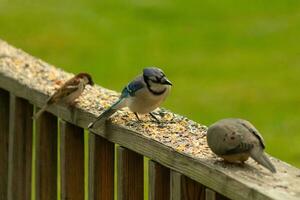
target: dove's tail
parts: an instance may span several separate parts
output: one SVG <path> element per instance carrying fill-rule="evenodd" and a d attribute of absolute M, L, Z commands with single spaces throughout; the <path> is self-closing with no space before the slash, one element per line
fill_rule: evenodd
<path fill-rule="evenodd" d="M 89 129 L 94 127 L 93 126 L 97 123 L 98 124 L 103 124 L 106 120 L 108 118 L 112 115 L 119 109 L 123 107 L 124 107 L 122 102 L 123 102 L 124 99 L 120 99 L 110 107 L 97 117 L 95 121 L 89 124 L 88 127 Z"/>
<path fill-rule="evenodd" d="M 268 169 L 273 173 L 276 173 L 276 169 L 274 165 L 272 164 L 270 160 L 264 152 L 257 152 L 255 153 L 251 153 L 251 157 L 257 162 L 263 166 Z"/>
<path fill-rule="evenodd" d="M 46 105 L 42 107 L 39 111 L 34 114 L 32 118 L 35 120 L 39 118 L 42 113 L 48 108 L 48 105 Z"/>

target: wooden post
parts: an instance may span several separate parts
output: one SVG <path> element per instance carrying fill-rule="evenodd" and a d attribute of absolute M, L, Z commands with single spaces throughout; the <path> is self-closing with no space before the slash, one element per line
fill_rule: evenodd
<path fill-rule="evenodd" d="M 170 198 L 170 169 L 165 167 L 162 165 L 154 161 L 150 160 L 149 161 L 149 200 L 169 200 Z"/>
<path fill-rule="evenodd" d="M 33 110 L 33 106 L 23 99 L 11 95 L 10 100 L 10 114 L 9 121 L 10 119 L 9 142 L 9 162 L 8 185 L 8 200 L 31 200 L 31 187 L 32 153 L 32 134 L 33 130 L 32 127 L 33 123 L 32 118 Z"/>
<path fill-rule="evenodd" d="M 83 129 L 64 121 L 60 121 L 61 147 L 61 197 L 62 200 L 84 200 L 84 133 Z"/>
<path fill-rule="evenodd" d="M 140 155 L 132 151 L 122 147 L 118 147 L 118 152 L 117 150 L 118 156 L 118 164 L 117 162 L 118 168 L 118 199 L 121 200 L 142 200 L 144 197 L 144 185 L 143 162 L 143 156 Z"/>
<path fill-rule="evenodd" d="M 53 115 L 45 111 L 36 121 L 36 180 L 36 185 L 35 189 L 36 193 L 36 200 L 52 200 L 57 198 L 57 138 L 57 132 L 58 134 L 57 127 L 57 118 Z"/>
<path fill-rule="evenodd" d="M 0 169 L 0 199 L 4 199 L 3 200 L 7 199 L 7 194 L 8 174 L 8 151 L 9 131 L 9 92 L 8 92 L 4 90 L 0 89 L 0 162 L 1 160 Z"/>
<path fill-rule="evenodd" d="M 177 172 L 173 171 L 171 173 L 171 199 L 174 200 L 205 200 L 205 187 L 199 183 Z"/>
<path fill-rule="evenodd" d="M 96 200 L 100 199 L 107 200 L 114 200 L 114 158 L 115 148 L 114 144 L 105 139 L 100 136 L 90 133 L 89 136 L 89 199 L 93 199 Z"/>

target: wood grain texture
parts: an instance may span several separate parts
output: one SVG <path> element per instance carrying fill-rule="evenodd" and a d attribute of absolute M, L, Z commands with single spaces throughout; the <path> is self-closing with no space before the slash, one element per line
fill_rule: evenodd
<path fill-rule="evenodd" d="M 1 160 L 0 169 L 0 199 L 6 200 L 7 198 L 7 194 L 8 174 L 8 151 L 9 131 L 9 92 L 8 92 L 4 90 L 0 89 L 0 162 Z"/>
<path fill-rule="evenodd" d="M 61 200 L 84 200 L 84 130 L 74 125 L 64 121 L 60 121 L 61 146 L 60 148 L 61 158 Z"/>
<path fill-rule="evenodd" d="M 36 155 L 36 183 L 35 181 L 36 187 L 35 189 L 36 193 L 36 200 L 52 200 L 57 198 L 57 158 L 58 160 L 57 154 L 58 126 L 57 117 L 45 111 L 36 121 L 36 149 L 35 147 Z"/>
<path fill-rule="evenodd" d="M 173 200 L 181 200 L 182 193 L 181 186 L 181 180 L 182 174 L 181 174 L 178 172 L 174 170 L 171 170 L 170 173 L 170 199 Z"/>
<path fill-rule="evenodd" d="M 277 199 L 298 200 L 300 197 L 300 180 L 299 178 L 300 170 L 282 161 L 273 158 L 272 161 L 278 172 L 275 174 L 271 174 L 263 170 L 257 165 L 249 166 L 247 168 L 233 167 L 230 165 L 223 165 L 216 163 L 212 158 L 205 158 L 201 159 L 190 156 L 192 155 L 183 154 L 170 147 L 165 144 L 157 142 L 148 137 L 143 136 L 143 134 L 131 129 L 131 127 L 126 127 L 116 124 L 108 123 L 104 130 L 100 127 L 93 130 L 96 134 L 104 137 L 111 142 L 116 143 L 149 158 L 183 174 L 212 189 L 217 192 L 233 199 L 239 199 L 243 200 L 254 199 L 258 199 L 262 200 L 269 199 Z M 28 100 L 38 106 L 42 106 L 47 98 L 46 92 L 35 89 L 31 86 L 25 85 L 23 80 L 18 80 L 12 75 L 6 75 L 2 71 L 0 74 L 0 84 L 2 88 Z M 54 105 L 48 110 L 59 117 L 78 126 L 85 128 L 90 122 L 95 120 L 94 109 L 77 106 L 72 111 L 65 107 L 60 105 Z M 0 53 L 9 54 L 13 55 L 21 61 L 13 64 L 32 62 L 32 58 L 25 53 L 10 46 L 0 40 Z M 1 70 L 1 65 L 5 65 L 5 62 L 0 62 L 0 72 Z M 30 61 L 27 61 L 28 57 L 30 57 Z M 29 81 L 33 84 L 34 80 Z"/>
<path fill-rule="evenodd" d="M 155 161 L 149 160 L 149 200 L 169 200 L 170 198 L 170 169 L 163 166 Z"/>
<path fill-rule="evenodd" d="M 182 197 L 181 198 L 185 200 L 205 200 L 205 187 L 199 183 L 193 180 L 186 176 L 182 175 L 181 178 L 181 193 Z"/>
<path fill-rule="evenodd" d="M 100 136 L 90 133 L 89 138 L 89 199 L 98 200 L 98 199 L 103 200 L 114 200 L 114 168 L 115 152 L 115 148 L 114 143 L 112 143 Z"/>
<path fill-rule="evenodd" d="M 33 106 L 23 99 L 12 95 L 10 97 L 10 114 L 9 121 L 10 119 L 9 136 L 9 166 L 8 181 L 8 200 L 31 200 L 31 191 L 32 149 L 32 143 L 33 123 L 32 118 L 33 110 Z"/>
<path fill-rule="evenodd" d="M 177 172 L 172 170 L 171 173 L 171 200 L 205 200 L 205 187 L 199 183 Z"/>
<path fill-rule="evenodd" d="M 206 188 L 205 191 L 205 200 L 217 200 L 216 197 L 216 192 L 208 188 Z"/>
<path fill-rule="evenodd" d="M 117 174 L 118 180 L 118 199 L 121 200 L 142 200 L 144 197 L 144 187 L 143 160 L 143 156 L 140 155 L 132 151 L 122 147 L 118 147 L 117 154 L 117 162 L 118 176 Z"/>

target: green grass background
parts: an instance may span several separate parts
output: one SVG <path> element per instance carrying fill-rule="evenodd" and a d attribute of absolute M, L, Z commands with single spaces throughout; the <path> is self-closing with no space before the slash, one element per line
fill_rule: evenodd
<path fill-rule="evenodd" d="M 86 71 L 92 74 L 97 84 L 118 91 L 144 67 L 154 65 L 162 68 L 174 84 L 172 93 L 163 106 L 201 123 L 208 125 L 221 118 L 232 117 L 246 118 L 255 124 L 265 138 L 268 152 L 274 156 L 300 167 L 300 88 L 300 0 L 262 0 L 242 1 L 190 0 L 186 1 L 172 0 L 100 0 L 63 0 L 0 0 L 0 38 L 52 64 L 74 73 Z"/>

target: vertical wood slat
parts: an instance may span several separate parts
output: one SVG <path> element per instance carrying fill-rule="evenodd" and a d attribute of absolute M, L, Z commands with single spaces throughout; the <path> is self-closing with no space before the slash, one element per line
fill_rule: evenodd
<path fill-rule="evenodd" d="M 8 151 L 9 131 L 9 92 L 0 89 L 0 162 L 1 160 L 0 169 L 0 199 L 4 199 L 3 200 L 7 199 L 7 194 L 8 174 Z"/>
<path fill-rule="evenodd" d="M 57 198 L 57 138 L 57 133 L 58 135 L 57 126 L 57 118 L 53 115 L 45 111 L 36 121 L 36 183 L 36 200 L 52 200 Z"/>
<path fill-rule="evenodd" d="M 100 136 L 90 133 L 89 138 L 89 199 L 92 199 L 96 200 L 100 199 L 107 200 L 114 200 L 114 170 L 115 148 L 114 144 L 105 139 Z"/>
<path fill-rule="evenodd" d="M 170 199 L 173 200 L 181 200 L 181 177 L 182 175 L 176 171 L 172 170 L 171 169 L 170 176 Z"/>
<path fill-rule="evenodd" d="M 121 200 L 140 200 L 144 198 L 144 180 L 143 167 L 144 169 L 143 162 L 143 156 L 136 153 L 132 151 L 122 147 L 118 147 L 117 154 L 118 180 L 118 199 Z"/>
<path fill-rule="evenodd" d="M 149 160 L 149 200 L 166 200 L 170 199 L 170 169 L 163 166 L 155 161 Z"/>
<path fill-rule="evenodd" d="M 29 102 L 23 99 L 10 95 L 10 114 L 9 121 L 10 119 L 9 142 L 9 162 L 8 185 L 8 200 L 31 200 L 31 181 L 32 159 L 32 150 L 33 120 L 32 122 L 33 106 Z"/>
<path fill-rule="evenodd" d="M 205 187 L 199 183 L 177 172 L 173 171 L 171 171 L 171 199 L 174 200 L 205 200 Z"/>
<path fill-rule="evenodd" d="M 83 129 L 64 121 L 60 121 L 60 126 L 61 144 L 60 148 L 61 162 L 61 200 L 84 200 L 84 131 Z"/>
<path fill-rule="evenodd" d="M 206 188 L 205 191 L 205 200 L 216 200 L 216 192 L 208 188 Z"/>

